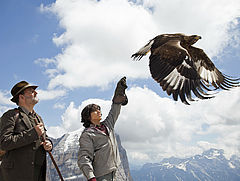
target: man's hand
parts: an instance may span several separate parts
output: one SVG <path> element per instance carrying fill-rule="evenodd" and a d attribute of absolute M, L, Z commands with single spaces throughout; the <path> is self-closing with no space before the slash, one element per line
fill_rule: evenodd
<path fill-rule="evenodd" d="M 38 124 L 34 127 L 39 137 L 44 134 L 44 128 L 43 123 L 40 123 Z"/>
<path fill-rule="evenodd" d="M 112 103 L 118 104 L 125 105 L 129 102 L 128 101 L 127 97 L 125 93 L 125 89 L 127 88 L 126 79 L 126 77 L 122 77 L 124 78 L 120 79 L 115 90 L 114 96 L 112 101 L 114 102 Z"/>
<path fill-rule="evenodd" d="M 45 150 L 47 151 L 51 151 L 52 149 L 52 143 L 48 140 L 44 141 L 46 142 L 42 142 L 42 144 Z"/>

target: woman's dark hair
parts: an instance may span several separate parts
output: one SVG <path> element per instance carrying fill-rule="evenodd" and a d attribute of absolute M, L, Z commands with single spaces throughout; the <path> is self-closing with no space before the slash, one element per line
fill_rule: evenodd
<path fill-rule="evenodd" d="M 97 110 L 101 110 L 100 106 L 95 104 L 91 104 L 87 105 L 82 111 L 81 114 L 81 122 L 82 122 L 84 127 L 87 128 L 89 127 L 91 123 L 90 118 L 91 120 L 91 112 L 93 112 Z"/>

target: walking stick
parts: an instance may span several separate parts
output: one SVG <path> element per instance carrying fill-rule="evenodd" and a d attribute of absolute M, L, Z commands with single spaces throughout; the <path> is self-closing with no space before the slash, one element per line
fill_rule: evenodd
<path fill-rule="evenodd" d="M 65 181 L 64 180 L 58 167 L 51 152 L 49 151 L 47 151 L 50 157 L 52 162 L 54 165 L 61 180 L 61 181 Z M 46 140 L 42 134 L 41 137 L 41 138 L 44 143 Z M 37 126 L 38 122 L 37 119 L 34 119 L 34 120 Z"/>
<path fill-rule="evenodd" d="M 61 180 L 61 181 L 65 181 L 64 180 L 58 167 L 55 161 L 51 152 L 50 151 L 46 151 L 48 152 L 52 162 L 53 162 L 54 165 Z"/>

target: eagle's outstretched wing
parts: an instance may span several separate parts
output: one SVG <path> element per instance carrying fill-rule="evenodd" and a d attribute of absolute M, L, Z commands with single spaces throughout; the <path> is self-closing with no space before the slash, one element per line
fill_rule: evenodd
<path fill-rule="evenodd" d="M 167 92 L 168 96 L 172 94 L 174 100 L 177 101 L 179 96 L 182 102 L 189 104 L 186 99 L 186 95 L 189 100 L 193 100 L 191 93 L 191 91 L 199 98 L 203 99 L 207 99 L 213 97 L 209 95 L 204 91 L 207 91 L 204 85 L 202 84 L 201 79 L 198 73 L 194 67 L 194 64 L 191 58 L 186 49 L 180 46 L 180 41 L 173 41 L 169 41 L 163 45 L 157 48 L 152 51 L 150 57 L 149 56 L 150 61 L 149 65 L 151 74 L 155 81 L 159 83 L 163 90 Z"/>
<path fill-rule="evenodd" d="M 218 70 L 210 59 L 202 49 L 191 46 L 192 47 L 189 47 L 188 51 L 192 58 L 196 67 L 197 71 L 200 76 L 204 81 L 203 82 L 207 87 L 212 86 L 216 89 L 222 88 L 220 89 L 228 90 L 239 85 L 239 81 L 240 79 L 236 79 L 229 76 L 223 74 Z"/>
<path fill-rule="evenodd" d="M 208 99 L 214 97 L 213 94 L 208 94 L 208 92 L 219 88 L 227 90 L 231 88 L 239 85 L 239 79 L 234 79 L 222 74 L 214 65 L 204 52 L 204 51 L 198 48 L 191 46 L 202 37 L 196 35 L 188 36 L 181 34 L 164 34 L 158 36 L 153 39 L 136 53 L 131 56 L 135 59 L 139 60 L 151 50 L 149 66 L 151 74 L 154 80 L 159 83 L 163 90 L 167 92 L 168 96 L 172 94 L 174 100 L 177 101 L 179 96 L 183 103 L 189 104 L 187 100 L 193 101 L 192 92 L 193 92 L 195 96 L 201 99 Z"/>

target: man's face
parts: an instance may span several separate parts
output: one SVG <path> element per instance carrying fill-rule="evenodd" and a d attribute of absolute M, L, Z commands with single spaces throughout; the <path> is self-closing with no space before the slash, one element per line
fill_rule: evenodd
<path fill-rule="evenodd" d="M 24 95 L 25 102 L 26 104 L 30 104 L 33 105 L 37 104 L 39 100 L 37 96 L 37 92 L 34 90 L 36 89 L 34 89 L 30 87 L 30 88 L 25 89 L 24 92 L 23 97 Z"/>
<path fill-rule="evenodd" d="M 102 119 L 101 115 L 102 117 L 101 111 L 98 109 L 96 110 L 92 112 L 91 111 L 90 117 L 91 115 L 91 122 L 95 125 L 100 125 L 100 120 Z"/>

